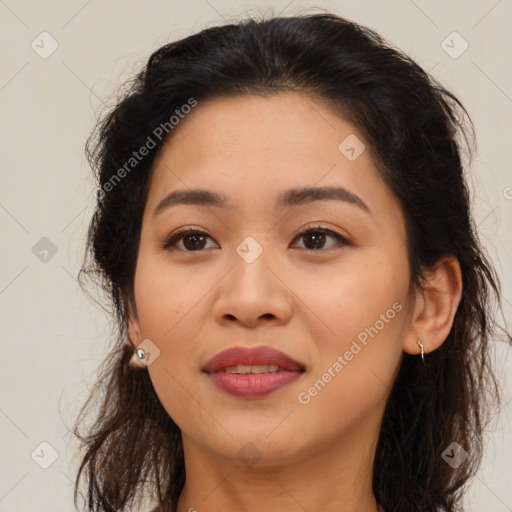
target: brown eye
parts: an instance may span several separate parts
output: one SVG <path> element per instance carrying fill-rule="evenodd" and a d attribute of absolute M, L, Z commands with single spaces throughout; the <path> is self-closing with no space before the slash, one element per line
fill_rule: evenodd
<path fill-rule="evenodd" d="M 166 240 L 162 247 L 164 249 L 170 250 L 176 248 L 188 252 L 199 251 L 204 250 L 207 239 L 211 237 L 206 233 L 202 231 L 189 229 L 174 233 Z"/>
<path fill-rule="evenodd" d="M 349 242 L 341 235 L 331 230 L 319 227 L 314 227 L 308 229 L 300 234 L 297 238 L 304 240 L 305 249 L 308 250 L 317 252 L 323 249 L 328 249 L 339 246 L 349 245 Z M 326 248 L 324 246 L 328 238 L 336 239 L 337 243 Z"/>

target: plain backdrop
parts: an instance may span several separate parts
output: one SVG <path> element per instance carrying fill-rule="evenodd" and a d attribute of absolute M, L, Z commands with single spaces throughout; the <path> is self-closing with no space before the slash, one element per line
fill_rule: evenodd
<path fill-rule="evenodd" d="M 278 1 L 190 0 L 168 1 L 76 0 L 41 2 L 18 0 L 0 0 L 0 35 L 2 58 L 0 70 L 1 156 L 0 222 L 2 226 L 0 280 L 1 350 L 0 421 L 0 512 L 72 511 L 72 484 L 76 469 L 76 442 L 69 432 L 98 365 L 109 348 L 111 332 L 108 316 L 79 289 L 76 277 L 81 264 L 85 233 L 94 202 L 94 181 L 84 156 L 84 143 L 103 105 L 122 83 L 142 67 L 152 51 L 169 42 L 211 26 L 239 20 L 244 14 L 270 13 L 288 15 L 327 10 L 369 26 L 415 59 L 461 99 L 471 114 L 477 130 L 478 151 L 470 174 L 479 233 L 502 279 L 504 312 L 510 326 L 512 307 L 512 189 L 511 154 L 512 110 L 511 49 L 512 5 L 511 0 L 453 1 L 400 0 L 392 1 Z M 468 512 L 512 512 L 512 409 L 512 355 L 506 343 L 495 342 L 496 368 L 503 384 L 503 407 L 493 431 L 488 434 L 485 460 L 477 477 L 472 481 L 465 505 Z"/>

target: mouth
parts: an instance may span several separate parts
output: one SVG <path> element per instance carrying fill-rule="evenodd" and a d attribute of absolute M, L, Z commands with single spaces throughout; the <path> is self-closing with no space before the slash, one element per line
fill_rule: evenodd
<path fill-rule="evenodd" d="M 267 346 L 249 347 L 238 346 L 226 350 L 219 353 L 209 360 L 202 370 L 207 373 L 213 373 L 221 371 L 232 373 L 248 374 L 271 373 L 281 371 L 288 371 L 301 372 L 305 371 L 305 367 L 300 363 L 281 351 Z"/>
<path fill-rule="evenodd" d="M 274 364 L 254 365 L 248 365 L 238 364 L 238 365 L 226 367 L 219 370 L 221 372 L 244 375 L 245 374 L 258 374 L 279 372 L 284 370 L 278 366 Z"/>
<path fill-rule="evenodd" d="M 210 379 L 217 388 L 233 396 L 241 398 L 259 398 L 270 394 L 298 379 L 305 371 L 305 366 L 282 352 L 270 347 L 255 347 L 249 348 L 240 346 L 229 349 L 218 354 L 209 361 L 202 370 Z"/>

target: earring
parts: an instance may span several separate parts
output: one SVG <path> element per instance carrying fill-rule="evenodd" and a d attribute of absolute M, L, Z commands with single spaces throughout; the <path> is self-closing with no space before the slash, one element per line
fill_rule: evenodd
<path fill-rule="evenodd" d="M 136 347 L 132 356 L 130 360 L 129 365 L 131 369 L 139 369 L 143 368 L 147 366 L 146 361 L 146 354 L 145 350 L 141 347 Z"/>
<path fill-rule="evenodd" d="M 142 361 L 145 360 L 146 356 L 146 354 L 145 350 L 141 347 L 137 347 L 134 352 L 135 355 L 138 359 Z"/>
<path fill-rule="evenodd" d="M 418 339 L 417 342 L 420 347 L 421 352 L 421 356 L 423 363 L 424 361 L 424 347 L 420 339 Z"/>

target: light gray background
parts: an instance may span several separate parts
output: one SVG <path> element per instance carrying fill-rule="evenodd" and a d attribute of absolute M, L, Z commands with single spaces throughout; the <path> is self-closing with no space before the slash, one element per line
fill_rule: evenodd
<path fill-rule="evenodd" d="M 0 512 L 72 511 L 72 481 L 76 467 L 76 443 L 68 431 L 93 379 L 93 371 L 108 349 L 109 325 L 105 313 L 80 292 L 76 280 L 82 256 L 86 226 L 92 212 L 94 183 L 83 153 L 83 146 L 104 101 L 111 97 L 118 86 L 143 65 L 150 53 L 163 44 L 225 21 L 236 21 L 246 12 L 270 12 L 291 15 L 323 8 L 372 27 L 407 53 L 462 99 L 476 124 L 479 147 L 471 174 L 478 229 L 503 281 L 505 314 L 509 324 L 512 310 L 512 225 L 511 118 L 512 110 L 511 49 L 512 4 L 511 0 L 453 1 L 400 0 L 394 1 L 256 2 L 219 0 L 156 1 L 84 0 L 42 2 L 15 0 L 0 0 L 0 24 L 2 63 L 0 70 L 1 158 L 0 222 L 2 226 L 2 263 L 0 269 L 0 308 L 2 332 L 0 403 Z M 489 435 L 485 461 L 468 494 L 467 512 L 512 512 L 512 425 L 512 387 L 511 383 L 512 357 L 505 343 L 495 343 L 497 368 L 504 384 L 504 406 L 493 432 Z M 470 46 L 457 58 L 451 58 L 441 44 L 455 30 Z M 50 238 L 58 252 L 43 263 L 31 250 L 42 237 Z M 58 42 L 58 49 L 45 60 L 30 45 L 38 44 L 40 53 L 50 48 L 50 39 L 38 35 L 45 30 Z M 37 448 L 44 440 L 58 452 L 58 459 L 47 469 L 42 469 L 31 457 L 42 463 L 51 463 L 49 447 Z M 459 51 L 463 43 L 452 36 L 445 42 Z"/>

